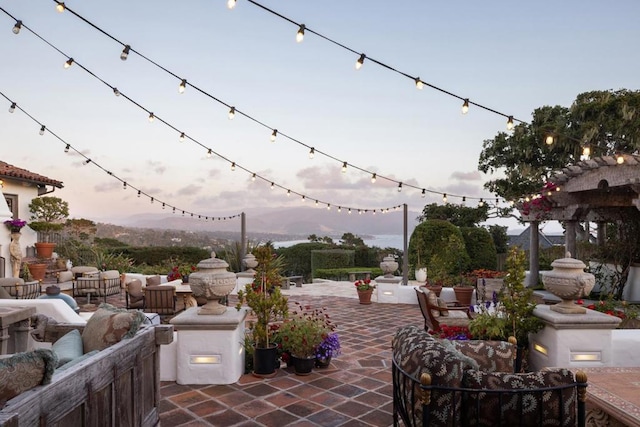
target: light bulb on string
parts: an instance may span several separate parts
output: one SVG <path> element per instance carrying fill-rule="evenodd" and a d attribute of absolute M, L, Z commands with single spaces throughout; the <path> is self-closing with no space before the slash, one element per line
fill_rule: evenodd
<path fill-rule="evenodd" d="M 138 198 L 142 197 L 141 196 L 141 190 L 138 190 L 137 195 Z"/>
<path fill-rule="evenodd" d="M 301 201 L 304 202 L 306 201 L 306 196 L 302 195 L 301 197 Z"/>
<path fill-rule="evenodd" d="M 376 173 L 373 173 L 371 178 L 371 182 L 372 184 L 376 182 L 377 177 Z"/>
<path fill-rule="evenodd" d="M 232 162 L 231 165 L 231 171 L 235 171 L 236 167 L 236 166 L 235 162 Z"/>
<path fill-rule="evenodd" d="M 183 132 L 182 131 L 179 137 L 179 141 L 181 142 L 184 142 L 185 138 L 185 133 Z"/>
<path fill-rule="evenodd" d="M 401 181 L 398 185 L 397 190 L 399 192 L 403 191 L 402 190 L 402 183 Z"/>
<path fill-rule="evenodd" d="M 14 34 L 18 35 L 20 31 L 22 26 L 22 22 L 21 20 L 17 20 L 15 25 L 14 26 L 12 30 Z"/>
<path fill-rule="evenodd" d="M 616 160 L 617 164 L 623 164 L 624 162 L 624 158 L 622 154 L 618 153 L 617 155 L 616 153 Z"/>
<path fill-rule="evenodd" d="M 154 197 L 151 197 L 150 199 L 150 203 L 153 204 L 154 200 Z"/>
<path fill-rule="evenodd" d="M 550 134 L 545 137 L 545 143 L 548 145 L 552 145 L 554 142 L 554 136 Z"/>
<path fill-rule="evenodd" d="M 318 206 L 319 203 L 317 199 L 315 201 L 315 206 Z"/>
<path fill-rule="evenodd" d="M 116 97 L 120 96 L 120 92 L 119 91 L 115 86 L 113 89 L 113 92 Z"/>
<path fill-rule="evenodd" d="M 237 0 L 228 0 L 227 2 L 227 6 L 230 10 L 234 8 L 236 6 Z"/>
<path fill-rule="evenodd" d="M 176 210 L 175 206 L 174 208 L 173 206 L 172 213 L 174 213 L 175 215 Z"/>
<path fill-rule="evenodd" d="M 14 102 L 12 102 L 8 110 L 10 114 L 11 113 L 15 113 L 14 112 L 16 108 L 16 103 Z"/>
<path fill-rule="evenodd" d="M 338 206 L 338 210 L 337 210 L 340 214 L 341 210 L 341 206 Z"/>
<path fill-rule="evenodd" d="M 182 79 L 179 85 L 178 92 L 181 94 L 185 92 L 187 81 L 186 79 Z"/>
<path fill-rule="evenodd" d="M 360 70 L 362 68 L 366 55 L 363 53 L 362 53 L 355 63 L 355 68 L 356 70 Z"/>
<path fill-rule="evenodd" d="M 286 195 L 287 193 L 288 198 L 291 194 L 291 191 L 292 190 L 288 189 Z"/>
<path fill-rule="evenodd" d="M 469 100 L 465 98 L 461 109 L 462 114 L 467 114 L 469 110 Z"/>
<path fill-rule="evenodd" d="M 331 210 L 331 205 L 329 204 L 327 204 L 327 210 Z"/>
<path fill-rule="evenodd" d="M 150 123 L 154 121 L 155 119 L 154 113 L 152 112 L 151 112 L 148 117 L 148 119 Z"/>
<path fill-rule="evenodd" d="M 63 2 L 57 2 L 56 9 L 59 13 L 60 13 L 64 12 L 65 8 L 65 3 Z"/>
<path fill-rule="evenodd" d="M 373 215 L 376 215 L 376 211 L 375 208 L 372 212 Z"/>
<path fill-rule="evenodd" d="M 127 187 L 127 183 L 125 180 L 123 183 L 123 189 L 127 190 L 126 189 Z"/>
<path fill-rule="evenodd" d="M 44 135 L 46 127 L 44 126 L 46 125 L 42 125 L 39 131 L 39 135 L 42 135 L 40 136 Z"/>
<path fill-rule="evenodd" d="M 511 130 L 515 127 L 514 126 L 513 116 L 508 116 L 507 125 L 507 130 Z"/>
<path fill-rule="evenodd" d="M 165 208 L 165 204 L 163 201 L 162 206 L 163 211 Z"/>
<path fill-rule="evenodd" d="M 463 206 L 466 202 L 466 196 L 463 196 L 462 201 Z"/>
<path fill-rule="evenodd" d="M 584 148 L 583 146 L 583 155 L 586 156 L 590 156 L 590 148 L 589 146 L 585 146 Z"/>
<path fill-rule="evenodd" d="M 305 28 L 305 24 L 301 24 L 299 27 L 299 28 L 296 35 L 296 40 L 298 43 L 302 42 L 304 38 Z"/>
<path fill-rule="evenodd" d="M 208 149 L 207 154 L 207 158 L 211 158 L 212 156 L 212 150 L 210 149 Z"/>
<path fill-rule="evenodd" d="M 427 197 L 426 196 L 426 189 L 422 189 L 421 196 L 423 198 Z"/>
<path fill-rule="evenodd" d="M 446 205 L 447 201 L 447 195 L 448 194 L 444 193 L 442 199 L 443 203 L 445 203 Z"/>
<path fill-rule="evenodd" d="M 420 90 L 422 90 L 424 86 L 424 84 L 420 78 L 421 77 L 416 77 L 415 80 L 416 88 Z"/>
<path fill-rule="evenodd" d="M 481 198 L 478 204 L 479 208 L 480 207 L 484 206 L 484 202 L 482 198 Z"/>
<path fill-rule="evenodd" d="M 361 215 L 362 213 L 362 212 L 359 208 L 358 210 L 358 214 Z"/>
<path fill-rule="evenodd" d="M 352 213 L 351 208 L 348 209 L 348 214 L 351 215 Z"/>
<path fill-rule="evenodd" d="M 228 115 L 229 120 L 233 120 L 235 116 L 235 107 L 231 106 Z"/>
<path fill-rule="evenodd" d="M 252 182 L 255 182 L 256 178 L 256 173 L 253 173 L 251 179 Z"/>
<path fill-rule="evenodd" d="M 271 182 L 270 188 L 272 191 L 275 187 L 275 186 L 274 182 Z"/>
<path fill-rule="evenodd" d="M 122 52 L 121 51 L 120 59 L 124 61 L 127 60 L 130 51 L 130 47 L 129 45 L 125 45 Z"/>
<path fill-rule="evenodd" d="M 74 61 L 73 58 L 69 58 L 64 64 L 63 67 L 66 69 L 70 68 L 73 64 Z"/>
<path fill-rule="evenodd" d="M 346 173 L 347 169 L 347 162 L 345 161 L 342 166 L 341 171 L 342 173 Z"/>
<path fill-rule="evenodd" d="M 66 144 L 64 151 L 66 153 L 68 153 L 70 149 L 70 144 Z"/>
<path fill-rule="evenodd" d="M 277 129 L 273 129 L 273 131 L 270 137 L 270 141 L 273 142 L 275 142 L 277 135 L 278 132 Z"/>
<path fill-rule="evenodd" d="M 91 159 L 88 159 L 84 161 L 85 162 L 83 163 L 88 165 L 90 162 L 91 164 Z"/>
<path fill-rule="evenodd" d="M 315 155 L 315 151 L 314 147 L 312 147 L 309 152 L 309 158 L 312 159 L 313 159 Z"/>

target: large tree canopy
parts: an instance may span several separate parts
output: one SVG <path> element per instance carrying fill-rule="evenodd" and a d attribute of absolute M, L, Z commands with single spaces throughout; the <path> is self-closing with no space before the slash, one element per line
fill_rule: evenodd
<path fill-rule="evenodd" d="M 636 153 L 640 144 L 640 91 L 623 90 L 596 91 L 579 94 L 570 109 L 560 106 L 545 106 L 534 110 L 531 124 L 525 123 L 518 124 L 511 135 L 500 131 L 493 139 L 485 140 L 479 160 L 479 170 L 488 174 L 500 173 L 504 175 L 487 182 L 485 188 L 508 200 L 515 200 L 525 195 L 539 192 L 552 173 L 568 165 L 579 161 L 585 147 L 590 150 L 590 156 L 614 155 L 618 153 Z M 548 135 L 553 137 L 553 144 L 546 144 Z"/>
<path fill-rule="evenodd" d="M 420 222 L 428 220 L 445 220 L 450 222 L 454 225 L 460 227 L 470 227 L 477 226 L 482 222 L 486 221 L 489 215 L 489 207 L 487 203 L 477 207 L 470 207 L 447 203 L 439 206 L 436 202 L 425 206 L 421 215 L 416 219 Z"/>

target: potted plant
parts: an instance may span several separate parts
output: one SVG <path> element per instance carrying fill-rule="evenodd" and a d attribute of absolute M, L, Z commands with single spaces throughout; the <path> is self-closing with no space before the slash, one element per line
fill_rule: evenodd
<path fill-rule="evenodd" d="M 328 336 L 332 330 L 332 325 L 323 309 L 314 309 L 296 302 L 297 307 L 292 313 L 291 318 L 283 322 L 280 326 L 277 333 L 278 341 L 281 345 L 282 352 L 287 354 L 290 359 L 290 363 L 294 368 L 294 372 L 299 375 L 308 375 L 312 370 L 315 365 L 317 352 L 321 345 Z"/>
<path fill-rule="evenodd" d="M 336 332 L 330 332 L 323 340 L 317 348 L 315 354 L 315 367 L 320 368 L 327 368 L 330 364 L 333 357 L 340 355 L 341 349 L 339 337 Z"/>
<path fill-rule="evenodd" d="M 27 265 L 28 270 L 32 279 L 38 281 L 44 280 L 46 273 L 47 268 L 47 264 L 42 261 L 39 257 L 37 260 L 29 262 Z"/>
<path fill-rule="evenodd" d="M 270 246 L 265 246 L 256 247 L 253 253 L 259 263 L 257 267 L 254 281 L 246 285 L 244 290 L 238 290 L 238 302 L 236 307 L 238 311 L 245 302 L 255 317 L 250 323 L 251 338 L 254 346 L 253 360 L 254 376 L 269 376 L 274 374 L 277 366 L 277 348 L 273 341 L 272 336 L 274 332 L 273 323 L 288 318 L 288 299 L 281 294 L 279 286 L 280 282 L 280 272 L 284 263 L 281 258 L 276 258 Z"/>
<path fill-rule="evenodd" d="M 425 283 L 427 280 L 427 269 L 425 265 L 421 262 L 420 255 L 420 250 L 418 247 L 417 254 L 417 262 L 415 268 L 415 280 L 421 283 Z"/>
<path fill-rule="evenodd" d="M 181 264 L 173 266 L 170 272 L 167 276 L 167 280 L 170 281 L 181 279 L 183 283 L 189 283 L 189 275 L 197 270 L 196 266 L 188 264 Z"/>
<path fill-rule="evenodd" d="M 35 244 L 38 257 L 50 259 L 56 243 L 50 243 L 51 232 L 62 230 L 65 221 L 69 215 L 68 203 L 57 197 L 47 196 L 34 198 L 29 205 L 29 210 L 32 214 L 31 218 L 32 222 L 28 225 L 35 231 L 41 233 L 43 241 Z"/>
<path fill-rule="evenodd" d="M 460 275 L 453 278 L 455 284 L 453 287 L 454 292 L 459 305 L 464 307 L 470 306 L 475 288 L 475 277 L 473 278 L 469 277 L 465 275 Z"/>
<path fill-rule="evenodd" d="M 532 300 L 533 289 L 525 287 L 524 283 L 525 277 L 525 252 L 514 246 L 509 252 L 506 262 L 507 274 L 504 278 L 504 285 L 501 291 L 497 293 L 495 303 L 477 305 L 479 313 L 470 321 L 469 328 L 475 339 L 506 340 L 511 336 L 516 337 L 520 355 L 516 364 L 519 369 L 518 363 L 525 359 L 524 350 L 528 348 L 529 340 L 529 334 L 539 331 L 544 325 L 540 319 L 532 314 L 537 304 Z"/>
<path fill-rule="evenodd" d="M 359 279 L 354 282 L 354 284 L 358 293 L 360 304 L 364 304 L 366 305 L 371 304 L 371 297 L 372 293 L 375 288 L 375 284 L 369 279 Z"/>

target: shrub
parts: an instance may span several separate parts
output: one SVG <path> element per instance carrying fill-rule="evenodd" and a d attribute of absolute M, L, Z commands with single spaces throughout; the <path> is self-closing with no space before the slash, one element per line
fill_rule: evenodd
<path fill-rule="evenodd" d="M 466 250 L 470 258 L 469 269 L 482 269 L 495 270 L 497 265 L 497 252 L 491 234 L 485 228 L 479 227 L 464 227 L 460 229 L 465 243 Z"/>
<path fill-rule="evenodd" d="M 317 250 L 326 249 L 328 244 L 316 242 L 311 242 L 309 243 L 300 243 L 287 248 L 281 248 L 277 250 L 278 254 L 282 255 L 286 262 L 287 266 L 286 272 L 287 276 L 296 275 L 302 275 L 306 281 L 310 281 L 311 277 L 311 256 L 312 251 Z"/>

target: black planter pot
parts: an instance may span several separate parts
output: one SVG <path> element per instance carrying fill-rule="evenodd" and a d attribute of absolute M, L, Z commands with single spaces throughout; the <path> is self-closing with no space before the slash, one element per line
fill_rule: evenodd
<path fill-rule="evenodd" d="M 275 344 L 273 344 L 267 348 L 254 348 L 253 369 L 253 375 L 260 377 L 266 377 L 274 375 L 277 367 L 277 348 Z"/>
<path fill-rule="evenodd" d="M 320 358 L 316 357 L 315 362 L 315 366 L 316 368 L 325 369 L 329 367 L 332 359 L 332 357 L 322 358 Z"/>
<path fill-rule="evenodd" d="M 312 371 L 314 367 L 316 361 L 315 356 L 308 358 L 300 358 L 295 356 L 291 356 L 291 361 L 292 359 L 295 374 L 303 376 L 305 375 L 309 375 Z"/>

